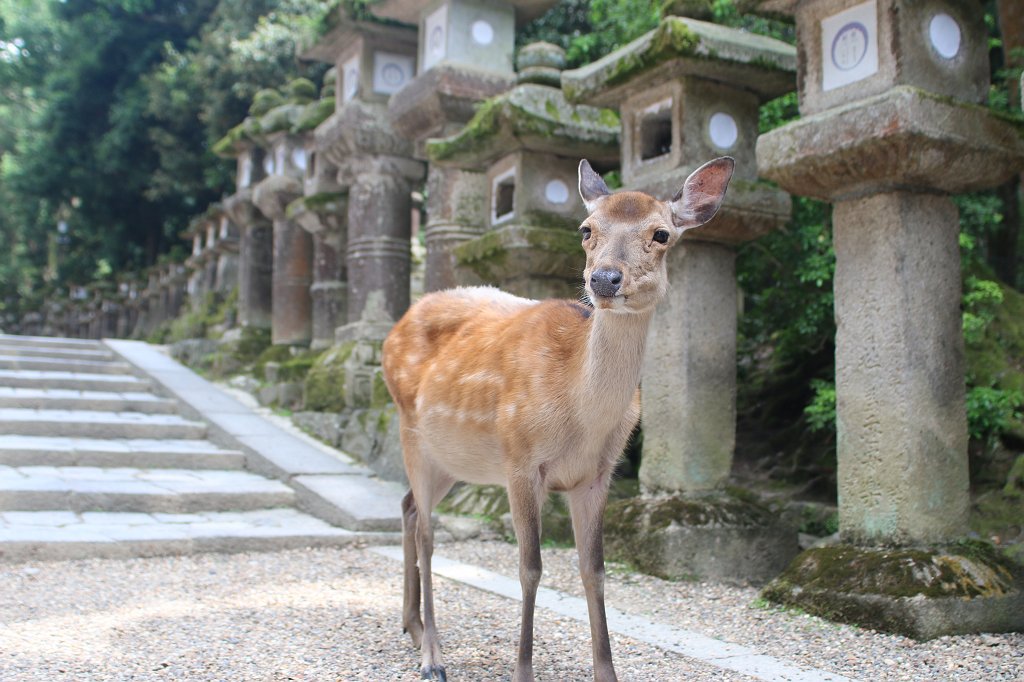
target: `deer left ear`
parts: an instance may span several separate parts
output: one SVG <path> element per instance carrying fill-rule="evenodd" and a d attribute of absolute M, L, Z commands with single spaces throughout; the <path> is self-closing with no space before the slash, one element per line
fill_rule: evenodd
<path fill-rule="evenodd" d="M 587 160 L 583 158 L 579 165 L 579 193 L 589 214 L 592 213 L 596 208 L 599 199 L 610 194 L 610 191 L 602 178 L 592 168 Z"/>
<path fill-rule="evenodd" d="M 669 203 L 671 208 L 675 225 L 684 231 L 705 224 L 713 218 L 721 206 L 727 188 L 734 171 L 735 161 L 730 157 L 720 157 L 705 164 L 693 172 L 684 183 L 682 187 Z"/>

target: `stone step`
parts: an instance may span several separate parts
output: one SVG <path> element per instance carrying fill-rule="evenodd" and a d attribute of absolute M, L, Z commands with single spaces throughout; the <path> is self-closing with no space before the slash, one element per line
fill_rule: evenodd
<path fill-rule="evenodd" d="M 69 359 L 47 357 L 0 355 L 0 369 L 15 370 L 30 370 L 64 372 L 82 372 L 102 374 L 125 374 L 130 373 L 131 369 L 130 365 L 120 362 L 97 360 Z"/>
<path fill-rule="evenodd" d="M 68 389 L 131 392 L 148 391 L 152 384 L 147 380 L 125 374 L 105 374 L 52 371 L 0 369 L 0 386 L 31 388 Z"/>
<path fill-rule="evenodd" d="M 82 437 L 97 438 L 152 438 L 197 439 L 206 437 L 206 423 L 189 421 L 178 415 L 168 414 L 148 414 L 137 412 L 107 412 L 92 410 L 67 410 L 0 408 L 0 433 L 11 435 Z"/>
<path fill-rule="evenodd" d="M 7 356 L 39 357 L 56 358 L 75 360 L 115 360 L 116 356 L 108 349 L 102 348 L 63 348 L 11 345 L 0 341 L 0 355 Z"/>
<path fill-rule="evenodd" d="M 79 466 L 102 467 L 131 467 L 145 469 L 242 469 L 245 464 L 245 457 L 241 452 L 222 449 L 207 440 L 155 439 L 106 439 L 36 436 L 2 435 L 0 439 L 0 464 L 14 467 L 44 465 L 60 467 Z"/>
<path fill-rule="evenodd" d="M 0 512 L 0 562 L 94 558 L 120 558 L 180 554 L 202 551 L 226 552 L 283 550 L 304 547 L 338 546 L 357 542 L 367 544 L 392 544 L 400 542 L 399 534 L 355 532 L 334 527 L 320 520 L 292 509 L 263 509 L 253 511 L 231 512 L 156 513 L 40 511 L 30 512 Z"/>
<path fill-rule="evenodd" d="M 0 344 L 26 347 L 49 348 L 82 349 L 104 350 L 105 346 L 101 342 L 94 340 L 36 336 L 28 336 L 4 334 L 0 334 Z"/>
<path fill-rule="evenodd" d="M 33 511 L 62 510 L 76 512 L 90 511 L 188 513 L 202 511 L 244 511 L 294 505 L 295 493 L 283 483 L 243 471 L 76 467 L 30 466 L 18 467 L 0 466 L 0 511 Z"/>
<path fill-rule="evenodd" d="M 82 409 L 115 412 L 140 412 L 150 414 L 172 414 L 177 412 L 178 407 L 175 401 L 158 397 L 150 393 L 136 392 L 121 392 L 87 391 L 68 389 L 17 388 L 0 386 L 0 408 L 76 410 Z"/>

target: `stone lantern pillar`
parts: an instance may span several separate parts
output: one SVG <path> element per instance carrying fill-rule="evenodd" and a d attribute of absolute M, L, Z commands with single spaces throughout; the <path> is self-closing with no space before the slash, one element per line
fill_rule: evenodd
<path fill-rule="evenodd" d="M 337 69 L 333 66 L 325 75 L 320 99 L 307 105 L 295 127 L 295 132 L 303 135 L 306 157 L 306 166 L 303 184 L 303 196 L 293 201 L 287 208 L 287 216 L 311 234 L 313 245 L 313 261 L 312 284 L 310 290 L 312 301 L 312 334 L 311 347 L 315 349 L 327 348 L 334 343 L 336 328 L 346 322 L 347 276 L 345 253 L 347 238 L 347 191 L 337 180 L 338 167 L 325 156 L 317 153 L 314 129 L 335 112 Z"/>
<path fill-rule="evenodd" d="M 204 289 L 205 281 L 205 260 L 203 254 L 204 249 L 205 227 L 200 215 L 191 220 L 187 229 L 181 233 L 181 237 L 190 243 L 190 251 L 185 261 L 185 265 L 188 271 L 186 290 L 190 305 L 194 309 L 199 307 L 205 293 Z"/>
<path fill-rule="evenodd" d="M 347 194 L 347 230 L 346 261 L 348 273 L 347 323 L 358 323 L 369 306 L 387 329 L 409 306 L 411 186 L 423 178 L 423 165 L 412 159 L 412 145 L 393 130 L 387 119 L 387 100 L 413 78 L 415 70 L 415 32 L 409 28 L 372 22 L 352 22 L 343 16 L 339 24 L 305 55 L 335 64 L 339 72 L 335 112 L 316 128 L 314 136 L 318 159 L 325 159 L 337 168 L 336 185 Z M 363 331 L 340 332 L 339 339 Z"/>
<path fill-rule="evenodd" d="M 486 180 L 483 201 L 486 231 L 480 236 L 460 242 L 452 250 L 454 284 L 493 284 L 518 295 L 532 298 L 577 297 L 584 260 L 577 227 L 586 216 L 576 190 L 579 159 L 586 158 L 599 168 L 615 165 L 619 153 L 618 118 L 613 111 L 582 105 L 568 105 L 561 91 L 559 77 L 564 61 L 564 50 L 548 43 L 536 43 L 522 48 L 520 62 L 519 84 L 507 92 L 487 100 L 466 127 L 451 137 L 428 140 L 425 151 L 439 173 L 453 167 L 481 174 Z"/>
<path fill-rule="evenodd" d="M 767 597 L 828 616 L 925 639 L 943 634 L 1024 628 L 1024 593 L 992 549 L 951 544 L 966 535 L 969 494 L 957 208 L 947 195 L 999 185 L 1024 168 L 1024 139 L 1019 128 L 981 108 L 989 88 L 988 37 L 978 4 L 965 0 L 803 0 L 764 7 L 794 15 L 797 24 L 801 119 L 761 137 L 756 150 L 763 174 L 794 193 L 832 201 L 836 268 L 835 279 L 838 493 L 842 546 L 804 552 L 766 592 Z"/>
<path fill-rule="evenodd" d="M 415 157 L 425 159 L 423 145 L 428 138 L 454 134 L 472 117 L 478 103 L 509 89 L 515 83 L 512 58 L 515 48 L 515 28 L 540 15 L 555 3 L 547 0 L 490 1 L 486 0 L 385 0 L 368 8 L 377 16 L 419 26 L 418 49 L 419 66 L 416 78 L 393 95 L 388 106 L 388 117 L 398 134 L 416 143 Z M 437 166 L 430 165 L 427 180 L 427 218 L 425 227 L 426 264 L 424 290 L 430 291 L 451 287 L 457 282 L 452 248 L 463 242 L 478 237 L 487 226 L 483 198 L 487 191 L 486 178 L 478 171 L 453 165 Z"/>
<path fill-rule="evenodd" d="M 255 131 L 258 127 L 257 117 L 279 102 L 278 98 L 271 103 L 265 103 L 258 95 L 250 111 L 251 115 L 213 146 L 213 151 L 223 157 L 236 159 L 236 192 L 222 200 L 223 211 L 239 231 L 238 256 L 238 308 L 239 322 L 242 327 L 253 331 L 270 329 L 271 319 L 273 244 L 272 224 L 253 203 L 253 186 L 265 177 L 265 151 L 254 142 Z"/>
<path fill-rule="evenodd" d="M 790 217 L 790 196 L 758 180 L 755 150 L 760 104 L 794 89 L 795 51 L 791 46 L 774 39 L 689 18 L 667 16 L 655 30 L 593 64 L 562 74 L 563 88 L 570 99 L 620 109 L 623 185 L 665 200 L 672 198 L 692 171 L 711 158 L 727 155 L 736 159 L 736 171 L 718 216 L 705 226 L 689 231 L 668 256 L 669 294 L 654 313 L 642 377 L 643 450 L 639 474 L 643 498 L 624 503 L 648 518 L 668 512 L 677 518 L 671 528 L 626 533 L 625 545 L 640 549 L 649 571 L 675 577 L 693 575 L 728 580 L 766 581 L 778 573 L 798 551 L 795 532 L 761 506 L 725 490 L 734 457 L 736 421 L 736 352 L 738 293 L 735 271 L 735 247 L 784 224 Z"/>
<path fill-rule="evenodd" d="M 237 226 L 220 205 L 216 214 L 216 222 L 217 238 L 215 246 L 216 258 L 216 266 L 214 280 L 214 289 L 219 293 L 226 296 L 239 285 L 239 232 Z"/>
<path fill-rule="evenodd" d="M 263 166 L 268 176 L 254 187 L 253 202 L 273 223 L 272 323 L 271 327 L 272 343 L 276 345 L 309 345 L 312 333 L 312 301 L 311 297 L 313 244 L 310 235 L 286 215 L 287 205 L 302 195 L 302 181 L 306 168 L 306 152 L 302 136 L 294 134 L 292 129 L 298 118 L 315 93 L 312 83 L 305 79 L 298 79 L 289 84 L 289 101 L 271 109 L 260 120 L 260 130 L 267 152 Z"/>

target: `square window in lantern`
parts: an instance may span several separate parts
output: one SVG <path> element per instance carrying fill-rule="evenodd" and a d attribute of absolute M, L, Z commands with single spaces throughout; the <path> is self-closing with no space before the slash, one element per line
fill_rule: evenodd
<path fill-rule="evenodd" d="M 512 216 L 514 208 L 515 184 L 514 170 L 507 173 L 495 179 L 493 190 L 493 221 L 497 222 Z"/>
<path fill-rule="evenodd" d="M 638 115 L 639 123 L 638 139 L 640 144 L 640 160 L 644 161 L 666 155 L 672 150 L 672 105 L 671 100 L 666 100 L 641 111 Z"/>

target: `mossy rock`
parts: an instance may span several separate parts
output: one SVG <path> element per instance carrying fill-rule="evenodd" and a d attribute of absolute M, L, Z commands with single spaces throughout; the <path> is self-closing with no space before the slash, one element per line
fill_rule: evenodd
<path fill-rule="evenodd" d="M 291 347 L 283 345 L 272 345 L 265 348 L 254 361 L 252 373 L 258 379 L 262 380 L 265 376 L 266 365 L 269 363 L 274 363 L 279 365 L 293 357 Z"/>
<path fill-rule="evenodd" d="M 285 96 L 289 101 L 299 104 L 306 104 L 314 100 L 317 96 L 317 89 L 315 84 L 310 80 L 303 77 L 292 79 L 285 87 Z"/>
<path fill-rule="evenodd" d="M 319 356 L 307 372 L 304 390 L 305 410 L 337 413 L 346 407 L 344 390 L 347 371 L 346 364 L 355 347 L 356 342 L 349 342 L 328 349 Z"/>
<path fill-rule="evenodd" d="M 994 309 L 994 316 L 980 339 L 967 345 L 966 352 L 968 371 L 972 384 L 1024 392 L 1024 294 L 999 282 L 1003 302 Z"/>
<path fill-rule="evenodd" d="M 965 541 L 941 548 L 867 548 L 844 545 L 811 549 L 799 555 L 785 571 L 762 591 L 762 597 L 774 603 L 797 608 L 831 620 L 856 624 L 921 639 L 980 631 L 1001 631 L 1024 625 L 1024 596 L 1022 592 L 1021 567 L 1002 555 L 990 544 L 978 541 Z"/>
<path fill-rule="evenodd" d="M 233 357 L 242 365 L 250 365 L 265 349 L 271 345 L 271 329 L 252 327 L 243 327 L 238 341 L 232 353 Z"/>
<path fill-rule="evenodd" d="M 258 91 L 255 95 L 249 110 L 250 116 L 258 118 L 263 116 L 271 110 L 285 103 L 285 99 L 277 90 L 266 88 Z"/>
<path fill-rule="evenodd" d="M 303 109 L 296 121 L 293 128 L 293 132 L 298 133 L 306 132 L 314 129 L 333 114 L 335 110 L 335 101 L 333 97 L 326 97 L 307 104 Z"/>
<path fill-rule="evenodd" d="M 798 552 L 796 529 L 788 523 L 779 510 L 762 503 L 751 493 L 736 488 L 702 496 L 677 495 L 654 497 L 641 496 L 609 503 L 604 518 L 606 543 L 609 557 L 628 564 L 640 571 L 667 579 L 713 580 L 731 583 L 765 583 L 784 569 Z"/>

